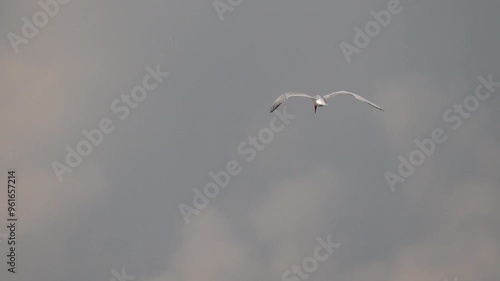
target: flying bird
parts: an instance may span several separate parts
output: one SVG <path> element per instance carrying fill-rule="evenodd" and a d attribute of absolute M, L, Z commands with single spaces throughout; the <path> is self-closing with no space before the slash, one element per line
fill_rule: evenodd
<path fill-rule="evenodd" d="M 323 96 L 317 95 L 313 97 L 304 93 L 300 93 L 290 92 L 280 95 L 273 104 L 270 111 L 271 113 L 275 110 L 290 97 L 305 97 L 313 100 L 315 113 L 318 107 L 322 107 L 327 105 L 326 100 L 333 97 L 341 95 L 348 95 L 353 97 L 360 101 L 364 102 L 382 111 L 385 111 L 381 107 L 362 97 L 353 93 L 345 91 L 338 91 Z"/>

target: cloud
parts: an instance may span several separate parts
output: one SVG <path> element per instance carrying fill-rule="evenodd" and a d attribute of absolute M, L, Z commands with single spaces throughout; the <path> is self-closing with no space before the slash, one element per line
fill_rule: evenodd
<path fill-rule="evenodd" d="M 356 268 L 351 272 L 346 274 L 347 278 L 363 281 L 380 280 L 398 281 L 403 280 L 413 281 L 422 280 L 431 280 L 438 281 L 458 275 L 458 280 L 491 280 L 500 273 L 496 265 L 500 262 L 498 238 L 498 231 L 492 227 L 491 222 L 495 221 L 498 207 L 497 200 L 495 196 L 497 185 L 478 179 L 456 184 L 450 195 L 441 199 L 442 206 L 432 211 L 433 215 L 434 227 L 430 232 L 426 239 L 416 243 L 402 246 L 397 248 L 392 259 L 388 261 L 374 260 L 362 266 Z M 421 227 L 428 227 L 428 225 L 421 225 Z"/>
<path fill-rule="evenodd" d="M 288 236 L 300 237 L 307 228 L 316 225 L 314 218 L 321 218 L 321 212 L 325 204 L 335 205 L 334 197 L 340 186 L 338 183 L 334 183 L 336 179 L 333 171 L 324 166 L 317 168 L 315 172 L 305 174 L 295 178 L 286 180 L 281 183 L 271 187 L 269 196 L 263 201 L 255 211 L 252 216 L 253 221 L 256 225 L 256 229 L 262 239 L 267 240 L 274 239 L 279 237 Z"/>
<path fill-rule="evenodd" d="M 171 281 L 222 280 L 252 280 L 259 276 L 257 266 L 250 258 L 251 247 L 240 240 L 232 234 L 231 230 L 228 223 L 220 213 L 213 209 L 206 209 L 200 216 L 196 217 L 190 225 L 183 230 L 183 240 L 169 267 L 168 272 L 154 279 L 156 281 Z"/>
<path fill-rule="evenodd" d="M 300 245 L 315 243 L 315 237 L 324 229 L 329 229 L 332 225 L 322 225 L 322 211 L 326 205 L 336 204 L 334 198 L 335 188 L 340 188 L 338 183 L 334 184 L 335 179 L 334 174 L 326 167 L 321 167 L 312 172 L 305 173 L 302 177 L 286 180 L 270 187 L 270 195 L 262 200 L 247 218 L 257 234 L 257 239 L 253 245 L 246 240 L 234 235 L 230 223 L 226 220 L 224 215 L 212 208 L 207 209 L 182 231 L 182 242 L 168 266 L 167 272 L 153 279 L 154 281 L 167 280 L 191 281 L 203 279 L 208 280 L 245 280 L 281 278 L 281 274 L 296 262 L 311 254 L 311 249 L 305 248 Z M 265 260 L 257 260 L 251 249 L 269 246 L 270 259 L 268 264 Z M 304 243 L 304 236 L 312 238 Z"/>

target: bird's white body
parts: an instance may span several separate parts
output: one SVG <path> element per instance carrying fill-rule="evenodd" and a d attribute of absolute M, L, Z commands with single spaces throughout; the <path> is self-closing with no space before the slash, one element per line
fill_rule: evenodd
<path fill-rule="evenodd" d="M 314 102 L 317 107 L 321 107 L 327 105 L 327 104 L 324 98 L 318 95 L 317 95 L 313 98 L 315 98 Z"/>
<path fill-rule="evenodd" d="M 306 97 L 312 99 L 314 102 L 314 108 L 316 113 L 317 107 L 322 107 L 328 105 L 326 101 L 328 99 L 340 95 L 348 95 L 353 97 L 360 101 L 364 102 L 382 111 L 384 110 L 377 105 L 362 97 L 353 93 L 345 91 L 339 91 L 323 96 L 317 95 L 313 97 L 304 93 L 298 93 L 290 92 L 280 95 L 273 104 L 271 108 L 271 114 L 275 110 L 290 97 Z"/>

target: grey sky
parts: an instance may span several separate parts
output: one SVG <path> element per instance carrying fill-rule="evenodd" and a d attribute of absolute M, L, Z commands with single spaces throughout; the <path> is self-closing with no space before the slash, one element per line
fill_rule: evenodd
<path fill-rule="evenodd" d="M 0 113 L 1 184 L 0 233 L 6 232 L 6 170 L 14 167 L 18 172 L 18 274 L 8 273 L 6 261 L 7 244 L 0 239 L 0 280 L 87 281 L 110 281 L 123 268 L 138 281 L 249 280 L 281 280 L 284 272 L 313 254 L 318 238 L 332 235 L 332 240 L 342 245 L 310 275 L 309 280 L 374 281 L 440 281 L 457 277 L 459 281 L 495 281 L 500 279 L 500 177 L 499 88 L 454 131 L 442 114 L 474 93 L 480 76 L 500 81 L 499 1 L 419 1 L 401 0 L 402 11 L 348 63 L 339 46 L 343 41 L 352 45 L 356 26 L 362 28 L 373 19 L 369 12 L 387 8 L 387 0 L 322 1 L 276 0 L 244 1 L 220 20 L 211 0 L 135 1 L 69 1 L 16 53 L 8 38 L 9 31 L 20 35 L 24 16 L 30 20 L 41 7 L 34 1 L 0 1 L 0 83 L 2 87 L 2 109 Z M 324 94 L 339 90 L 349 90 L 365 97 L 386 109 L 383 113 L 347 97 L 334 98 L 315 115 L 312 104 L 299 99 L 287 101 L 287 112 L 297 115 L 250 163 L 238 151 L 239 144 L 270 125 L 269 107 L 278 95 L 290 91 Z M 111 119 L 116 128 L 60 183 L 50 165 L 55 161 L 65 163 L 66 146 L 75 147 L 84 137 L 80 131 L 95 129 L 103 118 Z M 239 162 L 242 172 L 232 177 L 229 185 L 186 225 L 178 207 L 180 203 L 192 205 L 193 188 L 202 189 L 211 179 L 208 172 L 224 170 L 231 159 Z M 392 192 L 383 175 L 387 170 L 397 174 L 399 154 L 405 158 L 417 148 L 414 141 L 429 138 L 434 128 L 443 128 L 449 138 Z M 113 101 L 142 83 L 148 65 L 171 74 L 123 120 L 109 108 Z"/>

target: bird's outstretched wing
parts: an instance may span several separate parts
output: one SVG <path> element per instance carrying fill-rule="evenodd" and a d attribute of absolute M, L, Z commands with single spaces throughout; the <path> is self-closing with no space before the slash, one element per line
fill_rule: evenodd
<path fill-rule="evenodd" d="M 362 101 L 382 111 L 384 111 L 381 107 L 362 97 L 358 95 L 351 92 L 343 91 L 339 91 L 337 92 L 336 92 L 329 94 L 323 96 L 323 100 L 324 98 L 325 100 L 339 95 L 348 95 L 352 96 L 358 100 Z"/>
<path fill-rule="evenodd" d="M 289 92 L 279 96 L 272 105 L 270 112 L 272 113 L 275 110 L 283 103 L 288 99 L 288 98 L 297 96 L 302 97 L 306 97 L 312 99 L 316 99 L 316 98 L 311 96 L 304 93 L 301 93 Z"/>

